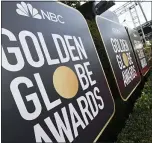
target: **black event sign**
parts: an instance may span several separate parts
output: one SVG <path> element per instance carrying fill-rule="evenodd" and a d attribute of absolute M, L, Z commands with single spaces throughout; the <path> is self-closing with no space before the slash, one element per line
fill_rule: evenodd
<path fill-rule="evenodd" d="M 101 16 L 116 22 L 119 23 L 119 20 L 117 15 L 113 12 L 109 10 L 105 11 L 105 12 L 101 14 Z"/>
<path fill-rule="evenodd" d="M 146 59 L 143 47 L 143 45 L 140 39 L 140 36 L 137 31 L 136 31 L 132 29 L 127 29 L 128 34 L 130 37 L 130 39 L 132 43 L 132 45 L 136 55 L 138 64 L 139 64 L 140 70 L 142 74 L 142 75 L 146 75 L 146 74 L 149 70 L 149 66 Z"/>
<path fill-rule="evenodd" d="M 125 29 L 123 26 L 115 22 L 110 20 L 103 17 L 97 16 L 96 18 L 96 22 L 102 38 L 108 57 L 114 76 L 122 99 L 126 101 L 131 95 L 134 90 L 135 90 L 136 86 L 140 83 L 140 78 L 141 80 L 140 74 L 134 55 L 133 50 L 130 43 L 129 38 Z"/>
<path fill-rule="evenodd" d="M 55 2 L 2 2 L 2 142 L 20 143 L 49 142 L 75 142 L 73 143 L 83 142 L 90 143 L 97 140 L 97 136 L 102 133 L 102 132 L 114 114 L 114 102 L 108 85 L 91 36 L 86 22 L 82 15 L 76 10 L 65 5 Z"/>

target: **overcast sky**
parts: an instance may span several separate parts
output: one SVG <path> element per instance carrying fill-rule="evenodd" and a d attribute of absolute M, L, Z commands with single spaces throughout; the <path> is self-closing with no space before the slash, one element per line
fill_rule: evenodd
<path fill-rule="evenodd" d="M 121 23 L 126 26 L 131 28 L 135 28 L 134 27 L 129 11 L 123 14 L 124 15 L 119 16 L 119 19 L 120 23 Z M 151 20 L 151 16 L 152 12 L 151 2 L 142 2 L 141 4 L 146 15 L 148 21 Z M 113 11 L 114 10 L 121 6 L 122 5 L 126 3 L 127 2 L 115 2 L 115 5 L 110 8 L 109 10 Z M 141 21 L 141 23 L 145 23 L 145 21 L 141 11 L 139 7 L 140 6 L 135 7 L 137 8 L 137 11 Z M 125 18 L 126 22 L 123 22 Z"/>

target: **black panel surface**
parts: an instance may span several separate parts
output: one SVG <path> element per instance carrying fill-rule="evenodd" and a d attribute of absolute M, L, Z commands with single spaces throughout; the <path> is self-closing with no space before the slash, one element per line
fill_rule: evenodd
<path fill-rule="evenodd" d="M 82 15 L 74 9 L 59 3 L 53 2 L 2 2 L 2 87 L 2 143 L 21 143 L 48 142 L 77 142 L 89 143 L 93 142 L 99 133 L 101 133 L 114 114 L 114 102 L 112 97 L 100 62 L 86 22 Z"/>

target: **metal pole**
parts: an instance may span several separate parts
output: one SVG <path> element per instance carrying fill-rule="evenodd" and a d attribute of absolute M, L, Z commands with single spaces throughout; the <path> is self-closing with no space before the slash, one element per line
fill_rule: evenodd
<path fill-rule="evenodd" d="M 136 6 L 134 7 L 136 12 L 137 16 L 140 26 L 142 33 L 144 41 L 145 43 L 146 41 L 145 36 L 142 25 L 141 26 L 141 22 L 138 15 L 137 11 Z"/>
<path fill-rule="evenodd" d="M 136 27 L 134 21 L 133 22 L 133 17 L 131 13 L 131 8 L 129 8 L 129 12 L 134 26 L 135 29 Z"/>
<path fill-rule="evenodd" d="M 137 2 L 141 10 L 146 22 L 148 21 L 143 9 L 140 2 Z"/>

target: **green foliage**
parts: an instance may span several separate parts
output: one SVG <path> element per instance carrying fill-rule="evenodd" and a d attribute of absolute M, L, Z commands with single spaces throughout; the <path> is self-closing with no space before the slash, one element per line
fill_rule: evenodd
<path fill-rule="evenodd" d="M 95 20 L 87 20 L 88 25 L 92 36 L 97 49 L 101 49 L 102 48 L 101 45 L 102 45 L 100 33 L 99 33 Z"/>
<path fill-rule="evenodd" d="M 76 8 L 80 6 L 80 1 L 60 1 L 63 3 L 72 7 Z"/>
<path fill-rule="evenodd" d="M 147 42 L 144 44 L 144 49 L 145 55 L 149 65 L 151 66 L 152 64 L 152 39 L 150 42 L 149 40 L 147 45 Z"/>
<path fill-rule="evenodd" d="M 137 101 L 134 106 L 133 113 L 131 114 L 130 115 L 126 123 L 125 127 L 122 131 L 118 136 L 118 138 L 117 143 L 152 143 L 152 71 L 148 81 L 146 83 L 142 92 L 142 94 L 141 96 Z"/>
<path fill-rule="evenodd" d="M 152 47 L 152 39 L 150 42 L 150 43 Z"/>

